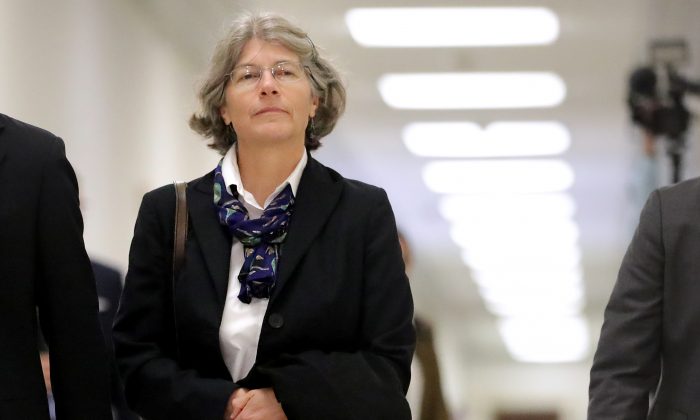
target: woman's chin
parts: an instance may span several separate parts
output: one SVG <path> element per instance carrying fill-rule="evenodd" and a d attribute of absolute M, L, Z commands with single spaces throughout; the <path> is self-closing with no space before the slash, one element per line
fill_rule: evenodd
<path fill-rule="evenodd" d="M 303 131 L 297 132 L 287 125 L 277 124 L 267 124 L 266 126 L 262 127 L 254 133 L 254 138 L 256 138 L 258 142 L 272 143 L 277 144 L 289 141 L 290 142 L 299 141 L 303 142 L 304 138 Z"/>

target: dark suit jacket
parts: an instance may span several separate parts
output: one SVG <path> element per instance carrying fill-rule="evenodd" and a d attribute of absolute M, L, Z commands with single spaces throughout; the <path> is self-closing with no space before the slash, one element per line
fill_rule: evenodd
<path fill-rule="evenodd" d="M 698 277 L 700 273 L 700 179 L 693 179 L 653 192 L 642 211 L 639 225 L 622 263 L 618 278 L 605 312 L 605 319 L 591 372 L 589 411 L 588 419 L 640 419 L 675 420 L 700 418 L 700 284 Z"/>
<path fill-rule="evenodd" d="M 256 365 L 241 383 L 234 384 L 221 357 L 218 333 L 227 290 L 231 240 L 225 228 L 220 225 L 213 206 L 213 172 L 188 184 L 189 227 L 185 266 L 176 282 L 174 324 L 171 282 L 175 195 L 172 186 L 162 187 L 145 195 L 136 224 L 126 283 L 114 329 L 115 348 L 130 406 L 149 419 L 221 419 L 229 396 L 238 387 L 273 387 L 289 419 L 410 419 L 410 412 L 404 396 L 409 383 L 411 358 L 415 340 L 412 324 L 412 300 L 404 269 L 392 211 L 384 190 L 355 181 L 350 181 L 310 158 L 300 181 L 288 235 L 281 254 L 278 279 L 270 299 L 259 342 Z"/>
<path fill-rule="evenodd" d="M 82 238 L 82 220 L 79 208 L 77 184 L 73 171 L 65 156 L 63 142 L 52 134 L 0 114 L 0 419 L 48 419 L 47 399 L 38 353 L 36 307 L 42 317 L 41 327 L 51 350 L 51 372 L 58 419 L 111 419 L 106 352 L 98 321 L 98 311 L 94 280 Z"/>
<path fill-rule="evenodd" d="M 93 260 L 91 263 L 95 278 L 98 299 L 99 301 L 99 319 L 107 348 L 109 357 L 110 369 L 110 389 L 112 405 L 114 410 L 115 420 L 134 420 L 138 417 L 129 411 L 124 397 L 122 386 L 118 370 L 114 359 L 112 333 L 112 328 L 122 290 L 122 278 L 120 272 L 113 268 Z"/>
<path fill-rule="evenodd" d="M 115 269 L 91 259 L 91 264 L 94 275 L 99 305 L 99 321 L 107 349 L 109 365 L 110 389 L 112 408 L 115 415 L 115 420 L 137 420 L 137 416 L 129 411 L 123 395 L 123 391 L 113 352 L 112 331 L 112 326 L 120 298 L 122 287 L 121 274 Z M 41 352 L 48 352 L 48 347 L 42 334 L 39 334 L 39 348 Z"/>

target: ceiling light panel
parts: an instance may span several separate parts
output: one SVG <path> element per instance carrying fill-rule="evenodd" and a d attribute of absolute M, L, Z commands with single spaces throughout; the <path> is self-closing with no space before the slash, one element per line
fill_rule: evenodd
<path fill-rule="evenodd" d="M 404 143 L 408 150 L 417 156 L 430 157 L 466 157 L 471 158 L 494 157 L 512 157 L 557 155 L 564 153 L 570 147 L 570 135 L 565 126 L 557 122 L 500 122 L 489 124 L 484 130 L 474 123 L 463 122 L 412 123 L 404 127 L 402 135 Z"/>
<path fill-rule="evenodd" d="M 451 222 L 458 222 L 462 220 L 479 219 L 490 216 L 499 219 L 516 219 L 529 222 L 536 220 L 549 220 L 553 217 L 562 218 L 573 218 L 576 208 L 574 200 L 568 193 L 554 193 L 552 194 L 527 194 L 509 195 L 485 194 L 446 195 L 441 197 L 439 203 L 439 212 L 447 220 Z"/>
<path fill-rule="evenodd" d="M 557 40 L 559 33 L 559 19 L 550 9 L 539 7 L 465 7 L 463 8 L 362 8 L 352 9 L 345 13 L 345 21 L 352 37 L 358 44 L 367 47 L 480 47 L 538 45 L 550 44 Z"/>
<path fill-rule="evenodd" d="M 580 317 L 558 317 L 546 316 L 544 317 L 522 318 L 510 318 L 499 320 L 499 330 L 508 350 L 515 359 L 524 362 L 546 363 L 579 361 L 585 358 L 589 347 L 589 335 L 587 325 L 584 319 Z"/>
<path fill-rule="evenodd" d="M 566 96 L 566 86 L 562 79 L 556 74 L 549 72 L 475 72 L 471 73 L 401 73 L 387 74 L 380 77 L 378 84 L 381 97 L 388 106 L 398 109 L 492 109 L 552 107 L 560 105 Z"/>
<path fill-rule="evenodd" d="M 570 165 L 564 161 L 555 159 L 540 160 L 534 159 L 519 159 L 517 160 L 456 160 L 434 161 L 427 163 L 424 167 L 422 173 L 423 179 L 427 187 L 434 192 L 442 194 L 477 193 L 540 193 L 559 192 L 568 190 L 574 184 L 574 174 Z"/>

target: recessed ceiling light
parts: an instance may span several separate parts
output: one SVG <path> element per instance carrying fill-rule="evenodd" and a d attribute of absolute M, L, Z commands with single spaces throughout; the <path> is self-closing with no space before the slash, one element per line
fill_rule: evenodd
<path fill-rule="evenodd" d="M 576 245 L 579 235 L 578 225 L 571 219 L 560 217 L 554 217 L 548 220 L 539 220 L 535 222 L 523 223 L 517 219 L 503 219 L 496 216 L 488 216 L 477 219 L 464 219 L 451 225 L 450 234 L 455 243 L 462 247 L 468 248 L 501 250 L 505 252 L 512 250 L 516 252 L 523 246 L 530 249 L 544 247 L 548 249 L 552 247 L 571 246 Z"/>
<path fill-rule="evenodd" d="M 584 294 L 580 285 L 572 287 L 559 287 L 551 286 L 538 289 L 524 288 L 516 291 L 514 287 L 510 292 L 501 290 L 489 289 L 481 289 L 480 293 L 489 311 L 496 315 L 505 317 L 522 316 L 549 315 L 555 316 L 574 315 L 580 313 L 584 303 Z"/>
<path fill-rule="evenodd" d="M 533 288 L 548 287 L 551 285 L 569 287 L 583 284 L 583 279 L 581 271 L 579 267 L 574 267 L 566 269 L 549 269 L 545 266 L 538 269 L 529 268 L 513 267 L 508 264 L 508 267 L 504 267 L 499 269 L 479 270 L 472 270 L 472 277 L 475 283 L 482 289 L 503 288 L 508 289 L 511 287 L 532 286 Z"/>
<path fill-rule="evenodd" d="M 484 129 L 473 123 L 467 122 L 458 122 L 412 123 L 404 127 L 402 135 L 403 141 L 408 150 L 417 156 L 432 157 L 511 157 L 557 155 L 566 151 L 570 145 L 570 134 L 562 123 L 544 121 L 534 122 L 498 122 L 490 124 Z"/>
<path fill-rule="evenodd" d="M 482 73 L 403 73 L 387 74 L 380 77 L 378 87 L 382 98 L 388 106 L 398 109 L 488 109 L 553 107 L 562 103 L 566 94 L 566 85 L 558 75 L 548 72 L 504 72 Z"/>
<path fill-rule="evenodd" d="M 463 250 L 461 255 L 464 263 L 472 269 L 485 271 L 492 270 L 501 270 L 505 268 L 515 268 L 523 270 L 566 270 L 575 268 L 580 266 L 581 254 L 579 247 L 558 247 L 554 253 L 549 250 L 545 252 L 533 251 L 529 248 L 524 249 L 523 252 L 506 254 L 494 252 L 487 250 L 480 252 L 478 248 L 469 251 Z"/>
<path fill-rule="evenodd" d="M 439 212 L 447 221 L 458 222 L 462 220 L 480 219 L 489 216 L 503 220 L 508 219 L 518 220 L 524 223 L 537 220 L 549 220 L 553 217 L 570 218 L 574 216 L 576 207 L 573 199 L 568 193 L 553 193 L 549 194 L 513 194 L 509 195 L 489 194 L 479 194 L 449 195 L 441 197 L 439 201 Z"/>
<path fill-rule="evenodd" d="M 586 357 L 589 346 L 589 339 L 588 330 L 585 320 L 580 317 L 545 317 L 536 318 L 521 318 L 503 319 L 499 321 L 499 330 L 508 350 L 514 359 L 525 362 L 548 363 L 572 362 L 579 361 Z"/>
<path fill-rule="evenodd" d="M 349 10 L 345 16 L 346 23 L 354 40 L 359 44 L 368 47 L 461 47 L 543 45 L 552 43 L 559 37 L 559 22 L 557 16 L 550 9 L 539 7 L 466 7 L 462 8 L 359 8 Z"/>
<path fill-rule="evenodd" d="M 564 161 L 553 159 L 518 159 L 516 160 L 450 160 L 429 162 L 424 167 L 422 173 L 423 179 L 427 187 L 434 192 L 444 194 L 475 193 L 545 193 L 567 191 L 574 183 L 574 174 L 570 165 Z"/>

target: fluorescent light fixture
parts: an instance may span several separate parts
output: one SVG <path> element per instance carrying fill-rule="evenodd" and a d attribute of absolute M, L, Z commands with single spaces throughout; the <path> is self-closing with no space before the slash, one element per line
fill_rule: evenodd
<path fill-rule="evenodd" d="M 528 317 L 535 316 L 548 317 L 546 316 L 559 317 L 564 317 L 575 316 L 581 313 L 583 306 L 583 302 L 576 303 L 553 300 L 551 299 L 543 302 L 539 301 L 534 301 L 530 302 L 522 300 L 509 303 L 501 303 L 485 302 L 486 309 L 495 316 L 502 317 L 519 317 L 524 316 Z"/>
<path fill-rule="evenodd" d="M 498 72 L 486 73 L 474 72 L 472 73 L 415 73 L 387 74 L 380 77 L 378 87 L 383 100 L 390 107 L 398 109 L 488 109 L 553 107 L 562 103 L 566 94 L 566 85 L 558 75 L 548 72 Z"/>
<path fill-rule="evenodd" d="M 587 325 L 581 317 L 543 317 L 539 318 L 521 318 L 503 319 L 499 321 L 499 331 L 511 356 L 516 360 L 524 362 L 545 363 L 556 363 L 580 361 L 586 357 L 589 346 L 589 338 Z"/>
<path fill-rule="evenodd" d="M 471 193 L 532 193 L 559 192 L 567 190 L 573 185 L 574 175 L 570 165 L 562 160 L 534 160 L 521 159 L 517 160 L 461 160 L 435 161 L 427 163 L 423 169 L 423 179 L 428 188 L 434 192 L 444 194 Z"/>
<path fill-rule="evenodd" d="M 553 43 L 559 36 L 559 22 L 557 16 L 548 8 L 534 7 L 466 7 L 462 8 L 359 8 L 349 10 L 344 17 L 354 41 L 365 47 L 462 47 L 540 45 Z"/>
<path fill-rule="evenodd" d="M 560 247 L 556 248 L 556 252 L 551 251 L 543 252 L 524 252 L 527 248 L 522 249 L 522 252 L 505 253 L 486 250 L 480 253 L 478 249 L 462 252 L 462 258 L 464 263 L 474 270 L 501 270 L 516 267 L 525 270 L 539 270 L 543 269 L 554 270 L 565 270 L 574 268 L 579 266 L 581 257 L 579 247 Z"/>
<path fill-rule="evenodd" d="M 480 289 L 508 289 L 512 287 L 518 288 L 524 285 L 535 288 L 542 287 L 548 287 L 553 284 L 556 287 L 580 287 L 583 283 L 582 276 L 580 268 L 576 267 L 565 269 L 554 270 L 543 267 L 536 269 L 531 268 L 527 269 L 518 267 L 508 267 L 503 269 L 477 270 L 473 270 L 472 275 L 473 279 Z"/>
<path fill-rule="evenodd" d="M 498 305 L 514 307 L 525 307 L 529 311 L 533 310 L 541 311 L 551 305 L 555 307 L 565 306 L 571 308 L 580 308 L 583 301 L 584 294 L 582 285 L 554 284 L 544 285 L 538 284 L 516 283 L 516 285 L 511 284 L 506 287 L 502 286 L 493 286 L 486 288 L 480 288 L 479 291 L 484 300 L 489 303 Z"/>
<path fill-rule="evenodd" d="M 529 294 L 525 294 L 519 297 L 510 295 L 502 296 L 482 296 L 485 302 L 486 309 L 493 314 L 500 317 L 563 316 L 573 316 L 581 313 L 584 305 L 583 296 L 576 291 L 570 291 L 566 293 L 554 293 L 547 295 L 542 295 L 533 293 Z"/>
<path fill-rule="evenodd" d="M 408 150 L 417 156 L 430 157 L 467 157 L 471 158 L 490 157 L 511 157 L 557 155 L 565 152 L 570 146 L 571 142 L 569 132 L 563 124 L 556 122 L 534 122 L 498 122 L 490 124 L 483 130 L 476 124 L 469 122 L 460 122 L 412 123 L 403 128 L 403 141 Z"/>
<path fill-rule="evenodd" d="M 554 193 L 550 194 L 528 194 L 508 195 L 486 194 L 450 195 L 441 197 L 438 206 L 440 214 L 448 221 L 457 222 L 464 220 L 482 219 L 489 216 L 498 220 L 514 219 L 531 222 L 537 220 L 550 220 L 554 218 L 571 218 L 575 215 L 576 206 L 572 197 L 565 193 Z"/>
<path fill-rule="evenodd" d="M 504 249 L 500 252 L 495 248 L 484 248 L 462 249 L 462 256 L 464 263 L 473 270 L 500 270 L 514 266 L 532 270 L 553 269 L 569 269 L 579 266 L 581 253 L 579 247 L 569 246 L 558 246 L 540 247 L 532 249 L 525 244 L 519 248 L 521 253 L 516 248 Z"/>
<path fill-rule="evenodd" d="M 510 238 L 506 236 L 502 236 L 497 239 L 493 239 L 488 242 L 483 241 L 480 243 L 477 238 L 466 244 L 462 243 L 458 244 L 462 249 L 464 257 L 473 264 L 477 264 L 493 260 L 493 256 L 500 256 L 505 263 L 511 258 L 515 258 L 519 260 L 529 258 L 534 261 L 538 261 L 540 266 L 546 265 L 547 261 L 558 259 L 567 260 L 572 260 L 580 253 L 578 246 L 575 241 L 569 242 L 550 240 L 547 238 L 541 238 L 528 240 L 528 237 L 520 237 Z M 502 245 L 499 247 L 499 240 Z"/>
<path fill-rule="evenodd" d="M 579 232 L 577 224 L 570 219 L 562 218 L 556 218 L 548 220 L 541 220 L 537 223 L 522 223 L 516 219 L 500 219 L 493 217 L 484 217 L 484 218 L 468 220 L 464 219 L 459 223 L 453 224 L 450 230 L 450 234 L 455 243 L 464 248 L 479 248 L 499 250 L 513 250 L 517 251 L 524 247 L 540 247 L 551 248 L 547 245 L 560 246 L 574 246 L 578 240 Z"/>

